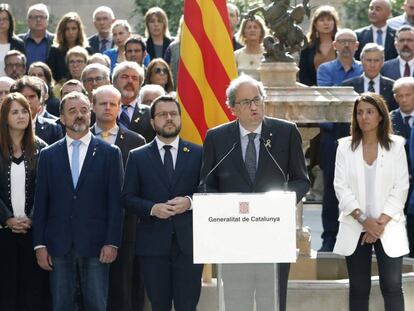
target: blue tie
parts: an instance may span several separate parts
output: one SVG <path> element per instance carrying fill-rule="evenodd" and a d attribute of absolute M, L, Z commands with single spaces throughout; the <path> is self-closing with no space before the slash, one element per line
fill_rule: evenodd
<path fill-rule="evenodd" d="M 383 33 L 382 29 L 378 29 L 377 32 L 377 38 L 376 43 L 381 46 L 383 46 L 383 39 L 382 35 Z"/>
<path fill-rule="evenodd" d="M 166 170 L 167 174 L 168 180 L 171 181 L 174 169 L 172 155 L 170 149 L 173 147 L 170 145 L 164 145 L 163 147 L 165 151 L 164 156 L 164 166 Z"/>
<path fill-rule="evenodd" d="M 119 122 L 124 128 L 128 129 L 130 124 L 130 121 L 127 110 L 128 112 L 129 105 L 122 105 L 122 111 L 119 118 Z"/>
<path fill-rule="evenodd" d="M 254 140 L 257 134 L 255 133 L 249 133 L 248 136 L 249 141 L 248 142 L 247 149 L 246 147 L 245 162 L 246 168 L 252 182 L 254 182 L 255 178 L 256 171 L 257 159 L 256 150 Z"/>
<path fill-rule="evenodd" d="M 72 148 L 71 166 L 71 170 L 74 188 L 76 188 L 79 176 L 79 147 L 81 143 L 82 142 L 78 140 L 74 140 L 72 143 Z"/>
<path fill-rule="evenodd" d="M 101 46 L 100 47 L 100 53 L 102 53 L 103 55 L 104 51 L 108 50 L 107 49 L 107 46 L 108 40 L 104 39 L 103 38 L 100 42 Z"/>

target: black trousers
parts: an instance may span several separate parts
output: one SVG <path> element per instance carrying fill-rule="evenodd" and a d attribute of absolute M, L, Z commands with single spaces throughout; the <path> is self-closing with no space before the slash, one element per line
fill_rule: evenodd
<path fill-rule="evenodd" d="M 409 257 L 410 257 L 414 258 L 414 215 L 411 214 L 407 214 L 406 217 L 407 222 L 406 225 L 408 238 L 409 244 L 409 251 L 410 249 Z"/>
<path fill-rule="evenodd" d="M 0 244 L 1 248 L 0 263 L 0 310 L 15 311 L 39 311 L 50 310 L 50 296 L 48 278 L 48 273 L 40 268 L 37 264 L 34 251 L 32 245 L 32 236 L 30 231 L 25 234 L 13 234 L 9 228 L 4 228 L 0 230 Z"/>
<path fill-rule="evenodd" d="M 347 265 L 350 282 L 349 303 L 350 311 L 368 311 L 369 307 L 369 297 L 371 286 L 371 276 L 372 248 L 374 247 L 377 259 L 381 292 L 384 299 L 385 311 L 404 311 L 404 300 L 402 288 L 402 257 L 392 258 L 387 255 L 384 250 L 381 241 L 377 240 L 374 244 L 368 244 L 360 245 L 360 240 L 354 253 L 346 258 Z M 362 239 L 363 234 L 360 235 Z"/>

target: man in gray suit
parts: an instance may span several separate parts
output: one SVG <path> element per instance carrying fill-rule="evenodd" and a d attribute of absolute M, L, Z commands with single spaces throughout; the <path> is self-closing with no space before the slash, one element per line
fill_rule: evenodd
<path fill-rule="evenodd" d="M 227 90 L 227 103 L 237 120 L 209 130 L 204 141 L 200 188 L 204 191 L 211 192 L 232 192 L 251 193 L 285 189 L 296 192 L 298 203 L 310 188 L 301 143 L 301 138 L 296 125 L 290 122 L 264 116 L 264 89 L 259 82 L 248 76 L 242 75 L 231 82 Z M 253 311 L 253 301 L 255 296 L 257 311 L 271 310 L 274 303 L 274 284 L 273 264 L 247 264 L 245 265 L 224 265 L 223 270 L 224 293 L 226 302 L 226 311 Z M 280 310 L 284 311 L 286 307 L 287 282 L 289 271 L 289 263 L 278 264 L 279 274 L 279 284 Z M 259 278 L 263 286 L 254 281 L 255 277 Z M 214 168 L 220 160 L 224 160 L 221 164 Z"/>

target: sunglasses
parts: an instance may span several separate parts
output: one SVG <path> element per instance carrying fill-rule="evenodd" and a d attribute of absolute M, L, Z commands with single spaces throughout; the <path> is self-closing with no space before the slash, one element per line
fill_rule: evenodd
<path fill-rule="evenodd" d="M 161 68 L 157 67 L 153 69 L 153 73 L 158 74 L 163 74 L 168 75 L 169 72 L 167 68 Z"/>

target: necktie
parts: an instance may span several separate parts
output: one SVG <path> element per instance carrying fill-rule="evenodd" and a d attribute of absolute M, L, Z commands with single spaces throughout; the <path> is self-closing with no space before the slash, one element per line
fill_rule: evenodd
<path fill-rule="evenodd" d="M 164 166 L 166 170 L 167 176 L 169 181 L 171 181 L 174 169 L 172 155 L 170 149 L 173 147 L 170 145 L 164 145 L 163 147 L 165 151 L 164 156 Z"/>
<path fill-rule="evenodd" d="M 377 36 L 376 43 L 381 46 L 383 46 L 383 39 L 382 35 L 383 33 L 382 29 L 378 29 L 377 32 Z"/>
<path fill-rule="evenodd" d="M 100 47 L 100 53 L 103 53 L 106 49 L 107 51 L 107 46 L 108 40 L 106 39 L 102 39 L 100 42 L 101 46 Z"/>
<path fill-rule="evenodd" d="M 127 111 L 129 107 L 129 105 L 122 105 L 122 111 L 120 115 L 119 122 L 122 125 L 126 128 L 128 128 L 130 124 L 130 120 Z"/>
<path fill-rule="evenodd" d="M 368 92 L 376 93 L 375 92 L 375 90 L 374 86 L 375 82 L 372 80 L 370 80 L 368 84 Z"/>
<path fill-rule="evenodd" d="M 410 66 L 409 66 L 408 62 L 406 62 L 405 67 L 404 73 L 404 77 L 409 77 L 411 74 Z"/>
<path fill-rule="evenodd" d="M 102 131 L 100 134 L 103 140 L 107 142 L 108 142 L 110 134 L 109 131 Z"/>
<path fill-rule="evenodd" d="M 79 148 L 81 143 L 82 142 L 78 140 L 74 140 L 72 143 L 72 148 L 71 167 L 71 171 L 74 188 L 76 188 L 79 176 Z"/>
<path fill-rule="evenodd" d="M 411 131 L 411 127 L 409 122 L 411 118 L 411 114 L 410 116 L 405 116 L 404 119 L 404 125 L 406 132 L 406 136 L 404 136 L 408 139 L 410 136 Z"/>
<path fill-rule="evenodd" d="M 257 161 L 256 154 L 256 150 L 254 140 L 257 134 L 255 133 L 249 133 L 248 136 L 249 141 L 248 142 L 246 150 L 245 159 L 245 165 L 248 173 L 252 182 L 254 182 L 255 178 Z"/>

